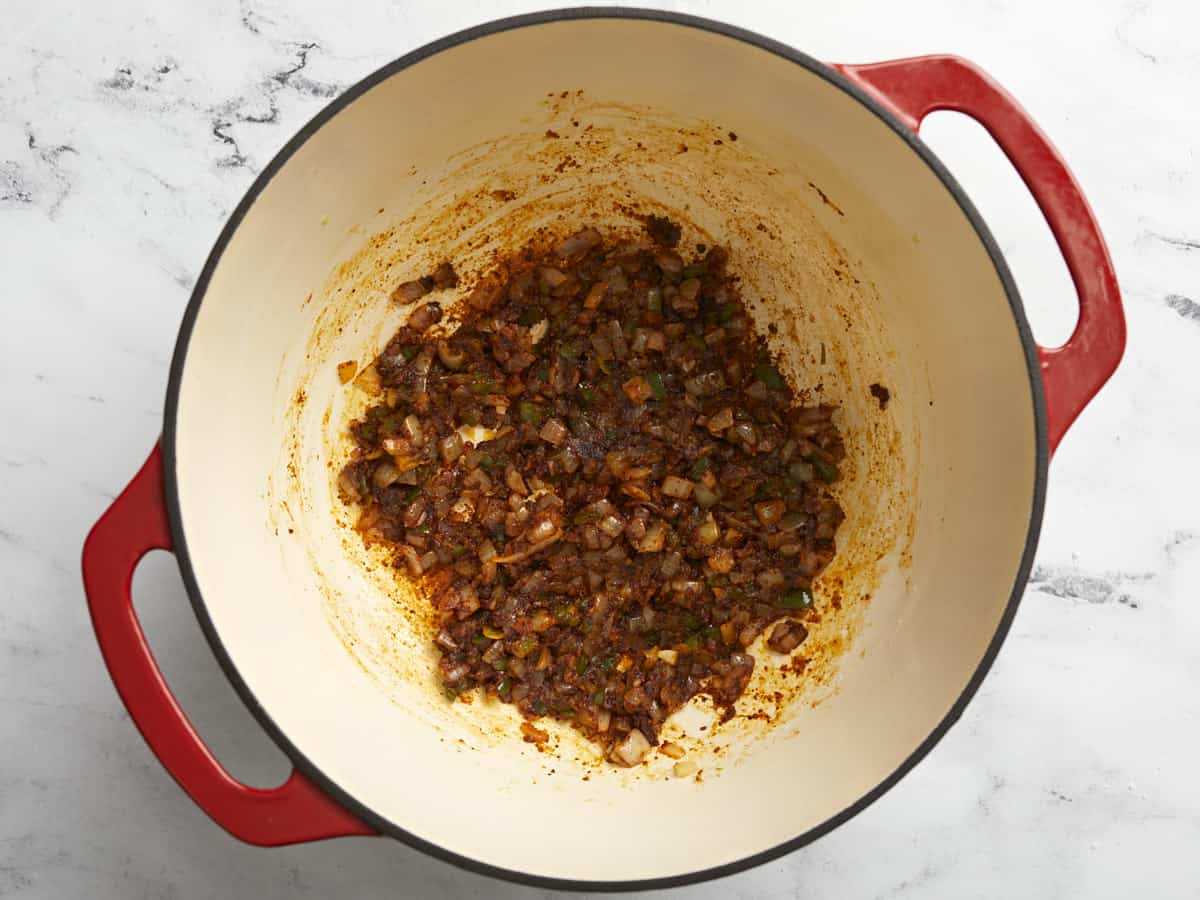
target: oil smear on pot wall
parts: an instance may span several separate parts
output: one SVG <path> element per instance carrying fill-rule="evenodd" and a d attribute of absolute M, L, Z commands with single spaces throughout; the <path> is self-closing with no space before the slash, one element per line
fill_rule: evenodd
<path fill-rule="evenodd" d="M 345 360 L 368 364 L 410 311 L 389 301 L 391 289 L 449 259 L 460 274 L 460 288 L 436 297 L 446 307 L 465 296 L 478 277 L 521 246 L 547 244 L 586 223 L 609 235 L 639 231 L 644 214 L 667 215 L 684 226 L 684 244 L 725 245 L 758 328 L 780 355 L 783 371 L 806 402 L 833 402 L 849 455 L 836 491 L 848 518 L 838 532 L 838 554 L 816 585 L 820 622 L 792 660 L 755 642 L 756 672 L 731 721 L 719 725 L 707 698 L 698 697 L 666 723 L 662 738 L 682 747 L 698 768 L 696 781 L 710 780 L 766 739 L 782 739 L 804 728 L 806 712 L 835 694 L 842 671 L 854 663 L 872 594 L 901 588 L 914 532 L 919 435 L 909 401 L 922 393 L 922 379 L 898 360 L 873 312 L 879 297 L 864 269 L 832 236 L 844 215 L 835 192 L 803 171 L 782 172 L 777 149 L 767 158 L 751 134 L 737 134 L 720 125 L 565 91 L 547 95 L 513 134 L 461 150 L 441 170 L 407 173 L 421 182 L 417 202 L 402 210 L 380 209 L 377 221 L 356 225 L 347 239 L 354 248 L 304 303 L 313 322 L 306 344 L 296 346 L 280 366 L 277 408 L 286 410 L 279 463 L 268 484 L 269 528 L 292 527 L 299 535 L 298 549 L 286 563 L 317 571 L 329 623 L 356 661 L 401 709 L 442 733 L 448 746 L 463 752 L 506 746 L 545 771 L 624 781 L 671 776 L 675 760 L 656 752 L 645 766 L 623 771 L 602 762 L 598 748 L 551 719 L 537 722 L 552 738 L 540 748 L 522 745 L 515 708 L 492 700 L 446 703 L 435 678 L 432 607 L 353 532 L 354 512 L 338 501 L 335 480 L 350 451 L 345 428 L 367 399 L 350 384 L 341 385 L 336 369 Z M 869 388 L 886 384 L 894 398 L 884 409 Z"/>

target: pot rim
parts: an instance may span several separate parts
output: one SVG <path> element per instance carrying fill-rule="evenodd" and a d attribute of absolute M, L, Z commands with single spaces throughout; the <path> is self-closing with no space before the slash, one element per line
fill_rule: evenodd
<path fill-rule="evenodd" d="M 890 790 L 931 751 L 961 716 L 990 669 L 1010 629 L 1028 581 L 1042 523 L 1049 458 L 1046 405 L 1038 353 L 1015 282 L 997 244 L 982 217 L 959 184 L 930 148 L 886 107 L 837 70 L 789 46 L 745 29 L 703 17 L 667 11 L 627 7 L 571 7 L 506 17 L 453 33 L 405 54 L 362 78 L 317 113 L 283 146 L 252 183 L 220 233 L 197 280 L 182 319 L 172 359 L 166 395 L 162 439 L 166 507 L 178 565 L 195 616 L 221 668 L 255 719 L 298 769 L 339 804 L 379 832 L 460 868 L 521 884 L 561 890 L 616 892 L 676 887 L 724 877 L 764 864 L 809 844 L 856 816 Z M 961 208 L 988 253 L 1008 299 L 1022 345 L 1030 384 L 1035 430 L 1035 473 L 1030 520 L 1024 548 L 1005 610 L 984 655 L 954 704 L 932 732 L 880 783 L 838 813 L 796 837 L 733 862 L 671 876 L 625 880 L 583 880 L 552 877 L 501 867 L 465 856 L 418 837 L 348 794 L 295 746 L 251 692 L 217 634 L 200 591 L 190 559 L 181 512 L 176 466 L 176 429 L 181 382 L 193 327 L 212 275 L 224 251 L 257 197 L 303 144 L 328 121 L 371 88 L 420 61 L 473 40 L 512 30 L 555 22 L 582 19 L 617 19 L 650 21 L 698 29 L 752 45 L 801 66 L 853 97 L 890 127 L 930 167 Z"/>

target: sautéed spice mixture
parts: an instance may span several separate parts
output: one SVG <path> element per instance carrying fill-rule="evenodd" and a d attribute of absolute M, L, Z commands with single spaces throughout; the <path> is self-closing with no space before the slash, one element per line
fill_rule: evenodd
<path fill-rule="evenodd" d="M 722 248 L 699 248 L 689 260 L 677 250 L 681 229 L 665 218 L 649 217 L 646 239 L 610 243 L 590 227 L 563 240 L 541 259 L 518 258 L 468 296 L 458 328 L 447 335 L 436 293 L 458 283 L 450 264 L 396 289 L 395 301 L 420 304 L 357 383 L 373 395 L 373 404 L 350 427 L 357 449 L 337 481 L 343 501 L 359 505 L 358 529 L 366 540 L 392 549 L 396 566 L 418 581 L 439 615 L 440 676 L 449 697 L 479 687 L 527 715 L 563 719 L 603 746 L 612 762 L 635 766 L 657 740 L 664 719 L 698 693 L 708 694 L 728 718 L 756 664 L 746 648 L 767 628 L 769 649 L 786 655 L 805 642 L 812 580 L 831 561 L 843 512 L 827 490 L 846 452 L 827 405 L 801 406 L 752 329 Z M 545 741 L 545 733 L 525 722 L 525 740 Z"/>

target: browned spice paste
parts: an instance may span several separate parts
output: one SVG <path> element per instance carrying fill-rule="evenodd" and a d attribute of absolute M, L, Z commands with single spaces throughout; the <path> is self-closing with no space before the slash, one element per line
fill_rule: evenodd
<path fill-rule="evenodd" d="M 395 565 L 419 582 L 438 613 L 441 679 L 450 697 L 477 688 L 517 706 L 526 717 L 563 719 L 602 745 L 613 762 L 634 766 L 655 743 L 665 718 L 700 692 L 730 715 L 756 664 L 746 649 L 766 628 L 770 650 L 789 654 L 804 642 L 813 611 L 812 580 L 831 560 L 843 511 L 827 491 L 845 454 L 829 405 L 800 406 L 752 327 L 721 247 L 700 248 L 688 259 L 677 250 L 681 230 L 668 219 L 649 217 L 646 238 L 609 242 L 594 228 L 584 228 L 538 259 L 520 258 L 475 288 L 453 333 L 439 326 L 443 313 L 433 294 L 458 283 L 450 264 L 396 289 L 394 300 L 420 304 L 357 383 L 375 395 L 363 417 L 350 425 L 357 449 L 338 479 L 343 501 L 359 505 L 358 529 L 366 540 L 390 548 Z M 545 733 L 528 722 L 521 729 L 529 741 L 544 741 Z"/>

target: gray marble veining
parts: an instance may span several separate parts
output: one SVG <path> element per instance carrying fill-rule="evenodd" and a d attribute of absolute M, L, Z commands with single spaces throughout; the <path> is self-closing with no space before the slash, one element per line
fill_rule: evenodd
<path fill-rule="evenodd" d="M 85 531 L 131 476 L 158 434 L 167 368 L 180 315 L 211 243 L 254 176 L 294 131 L 346 86 L 396 56 L 461 27 L 538 6 L 527 2 L 345 5 L 302 0 L 160 5 L 16 0 L 6 4 L 0 54 L 0 557 L 0 897 L 548 897 L 458 871 L 390 841 L 355 838 L 270 852 L 243 846 L 222 833 L 184 797 L 147 749 L 117 700 L 92 637 L 77 573 Z M 1106 232 L 1127 305 L 1129 345 L 1123 368 L 1070 432 L 1055 459 L 1039 555 L 1023 606 L 996 666 L 957 727 L 911 775 L 867 812 L 805 850 L 742 875 L 679 893 L 699 897 L 1200 897 L 1200 323 L 1200 117 L 1197 7 L 1183 2 L 1058 4 L 1011 1 L 810 4 L 680 1 L 661 5 L 721 18 L 786 41 L 822 59 L 856 61 L 951 50 L 980 62 L 1025 104 L 1070 160 Z M 170 558 L 158 554 L 142 565 L 135 584 L 141 615 L 173 688 L 219 756 L 250 783 L 275 784 L 288 768 L 223 681 L 194 623 Z M 998 153 L 973 126 L 935 115 L 923 132 L 978 203 L 1010 261 L 1036 331 L 1048 343 L 1070 331 L 1074 295 L 1047 231 Z"/>

